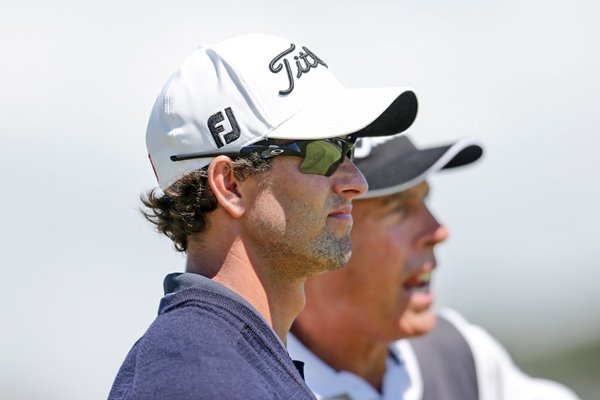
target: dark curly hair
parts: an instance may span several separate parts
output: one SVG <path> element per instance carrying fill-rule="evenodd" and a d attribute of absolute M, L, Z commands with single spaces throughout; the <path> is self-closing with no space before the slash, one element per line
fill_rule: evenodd
<path fill-rule="evenodd" d="M 179 179 L 162 193 L 155 188 L 140 196 L 143 206 L 140 210 L 144 217 L 156 226 L 157 231 L 166 235 L 174 242 L 175 250 L 183 252 L 187 250 L 187 239 L 190 234 L 204 231 L 207 224 L 207 214 L 216 209 L 218 204 L 216 198 L 207 182 L 207 167 L 190 172 Z M 235 176 L 241 179 L 266 171 L 270 168 L 270 160 L 265 160 L 253 153 L 248 157 L 236 159 L 233 163 Z"/>

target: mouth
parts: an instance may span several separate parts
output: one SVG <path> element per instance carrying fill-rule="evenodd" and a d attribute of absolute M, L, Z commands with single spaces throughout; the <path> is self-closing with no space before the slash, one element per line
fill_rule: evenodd
<path fill-rule="evenodd" d="M 351 205 L 347 205 L 334 210 L 328 214 L 328 217 L 338 218 L 347 219 L 352 219 L 351 215 L 352 207 Z"/>
<path fill-rule="evenodd" d="M 408 279 L 404 282 L 403 287 L 409 294 L 416 293 L 430 293 L 430 286 L 432 275 L 432 271 L 427 271 L 414 276 Z"/>

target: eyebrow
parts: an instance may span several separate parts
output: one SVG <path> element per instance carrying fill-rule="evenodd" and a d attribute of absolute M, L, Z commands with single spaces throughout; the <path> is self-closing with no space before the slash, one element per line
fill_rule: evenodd
<path fill-rule="evenodd" d="M 417 197 L 419 193 L 415 191 L 412 188 L 407 190 L 394 194 L 384 199 L 381 206 L 386 206 L 400 202 L 409 199 Z M 430 196 L 431 189 L 430 185 L 426 185 L 425 191 L 422 199 L 426 199 Z"/>

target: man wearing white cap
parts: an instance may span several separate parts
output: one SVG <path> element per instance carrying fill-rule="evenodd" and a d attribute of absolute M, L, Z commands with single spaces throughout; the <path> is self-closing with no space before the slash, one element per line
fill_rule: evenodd
<path fill-rule="evenodd" d="M 528 377 L 516 367 L 503 347 L 484 330 L 467 322 L 456 311 L 446 310 L 438 314 L 432 309 L 433 297 L 429 286 L 436 266 L 434 247 L 447 238 L 448 230 L 436 220 L 425 203 L 429 188 L 426 179 L 431 173 L 472 163 L 482 155 L 482 148 L 474 141 L 466 139 L 447 146 L 419 149 L 406 137 L 360 139 L 356 146 L 355 161 L 369 182 L 369 192 L 353 203 L 352 258 L 344 269 L 308 279 L 306 283 L 307 304 L 293 326 L 287 343 L 291 356 L 305 361 L 305 380 L 319 399 L 372 400 L 378 399 L 433 400 L 571 400 L 577 398 L 570 390 L 554 382 Z"/>
<path fill-rule="evenodd" d="M 302 399 L 314 397 L 302 379 L 300 364 L 292 361 L 285 349 L 287 331 L 304 304 L 304 282 L 307 277 L 343 267 L 350 257 L 351 200 L 366 191 L 366 180 L 352 163 L 355 138 L 388 135 L 406 130 L 414 120 L 418 106 L 413 92 L 403 88 L 347 89 L 333 76 L 323 55 L 305 44 L 267 35 L 246 35 L 200 48 L 184 61 L 163 88 L 152 110 L 146 136 L 148 152 L 161 189 L 150 191 L 143 199 L 146 217 L 174 242 L 176 249 L 186 253 L 186 272 L 167 275 L 164 284 L 165 292 L 155 321 L 129 352 L 113 384 L 109 399 Z"/>

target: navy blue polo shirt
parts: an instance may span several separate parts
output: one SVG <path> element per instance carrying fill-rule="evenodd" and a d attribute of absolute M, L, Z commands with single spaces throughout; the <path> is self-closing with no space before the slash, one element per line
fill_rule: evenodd
<path fill-rule="evenodd" d="M 169 274 L 165 279 L 165 297 L 161 300 L 158 316 L 146 332 L 133 346 L 118 373 L 108 399 L 315 399 L 280 340 L 265 321 L 249 303 L 236 293 L 201 275 L 186 273 Z"/>

